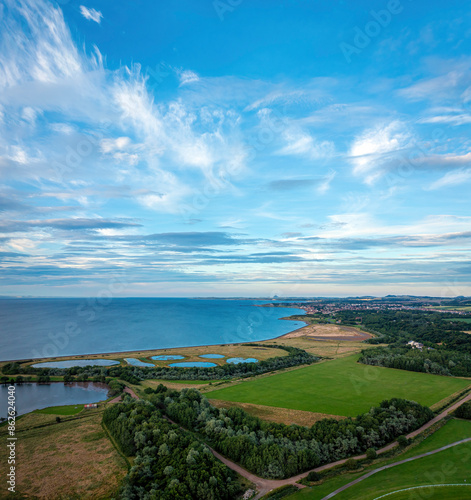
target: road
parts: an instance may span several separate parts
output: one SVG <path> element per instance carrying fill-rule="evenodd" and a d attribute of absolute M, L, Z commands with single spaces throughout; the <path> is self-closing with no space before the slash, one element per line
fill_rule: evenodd
<path fill-rule="evenodd" d="M 129 394 L 132 398 L 136 399 L 140 399 L 138 397 L 133 390 L 127 387 L 125 387 L 123 391 L 123 392 Z M 122 396 L 124 395 L 120 395 L 115 398 L 109 401 L 108 403 L 117 403 L 122 401 Z"/>

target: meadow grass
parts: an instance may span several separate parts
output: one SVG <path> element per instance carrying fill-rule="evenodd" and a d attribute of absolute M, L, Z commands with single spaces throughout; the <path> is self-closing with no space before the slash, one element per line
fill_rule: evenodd
<path fill-rule="evenodd" d="M 101 427 L 102 409 L 92 410 L 83 417 L 75 418 L 56 423 L 54 415 L 33 413 L 28 414 L 18 421 L 17 432 L 17 486 L 18 498 L 47 498 L 94 499 L 115 498 L 120 484 L 127 471 L 127 464 L 114 448 Z M 0 449 L 0 464 L 7 464 L 7 448 L 3 445 Z M 0 483 L 0 498 L 7 498 L 6 481 Z M 0 440 L 5 444 L 7 429 L 3 427 L 0 430 Z"/>
<path fill-rule="evenodd" d="M 464 389 L 471 384 L 471 380 L 461 379 L 365 365 L 357 363 L 358 354 L 325 362 L 298 369 L 242 382 L 232 386 L 206 393 L 208 398 L 272 406 L 291 409 L 346 416 L 356 416 L 379 404 L 383 400 L 395 397 L 413 400 L 428 406 L 436 403 L 454 392 Z"/>
<path fill-rule="evenodd" d="M 49 407 L 41 409 L 34 410 L 34 413 L 44 414 L 63 415 L 74 415 L 78 413 L 84 409 L 83 403 L 78 405 L 69 405 Z"/>

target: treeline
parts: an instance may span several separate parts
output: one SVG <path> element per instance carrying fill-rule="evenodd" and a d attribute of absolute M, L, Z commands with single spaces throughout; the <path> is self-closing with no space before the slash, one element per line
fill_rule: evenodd
<path fill-rule="evenodd" d="M 133 383 L 138 383 L 142 380 L 149 379 L 178 380 L 212 380 L 249 377 L 285 368 L 317 362 L 318 358 L 301 349 L 289 346 L 273 345 L 263 345 L 263 347 L 279 349 L 289 352 L 287 356 L 280 356 L 260 361 L 256 363 L 225 364 L 221 366 L 207 368 L 199 367 L 186 368 L 174 367 L 157 367 L 153 368 L 128 366 L 95 367 L 91 366 L 83 367 L 74 367 L 66 369 L 54 368 L 33 368 L 29 366 L 22 367 L 17 363 L 5 364 L 2 370 L 4 374 L 41 374 L 68 377 L 68 381 L 81 380 L 100 381 L 107 377 L 118 378 Z M 254 347 L 260 344 L 249 344 Z"/>
<path fill-rule="evenodd" d="M 427 346 L 436 347 L 437 344 L 441 344 L 448 350 L 471 353 L 471 335 L 464 333 L 465 323 L 453 321 L 457 316 L 450 313 L 442 313 L 422 311 L 407 311 L 373 310 L 371 311 L 343 311 L 336 313 L 336 318 L 341 319 L 343 324 L 357 324 L 356 317 L 361 316 L 361 326 L 367 330 L 378 332 L 381 336 L 370 339 L 366 342 L 372 344 L 386 343 L 396 346 L 404 346 L 408 341 L 413 340 L 423 343 Z"/>
<path fill-rule="evenodd" d="M 369 365 L 386 367 L 433 374 L 451 376 L 460 376 L 467 377 L 471 376 L 471 354 L 463 353 L 446 349 L 422 350 L 405 347 L 399 347 L 389 346 L 363 350 L 360 357 L 359 362 Z"/>
<path fill-rule="evenodd" d="M 232 500 L 240 494 L 241 488 L 235 473 L 215 458 L 207 446 L 199 442 L 187 432 L 164 419 L 160 411 L 149 401 L 127 399 L 124 403 L 110 406 L 103 414 L 103 423 L 126 456 L 135 456 L 133 465 L 126 476 L 119 497 L 128 500 L 173 500 L 177 499 L 213 500 L 217 499 Z"/>
<path fill-rule="evenodd" d="M 288 477 L 320 465 L 361 453 L 370 448 L 378 448 L 400 436 L 418 428 L 433 417 L 433 412 L 428 408 L 407 400 L 393 399 L 387 401 L 354 419 L 348 418 L 339 421 L 334 419 L 324 419 L 307 428 L 295 425 L 286 425 L 263 421 L 248 414 L 240 408 L 218 409 L 210 405 L 207 399 L 194 389 L 185 389 L 180 392 L 168 389 L 161 384 L 156 390 L 146 389 L 149 399 L 156 405 L 164 409 L 170 418 L 185 427 L 199 433 L 208 443 L 225 456 L 237 462 L 250 471 L 262 477 L 278 479 Z"/>

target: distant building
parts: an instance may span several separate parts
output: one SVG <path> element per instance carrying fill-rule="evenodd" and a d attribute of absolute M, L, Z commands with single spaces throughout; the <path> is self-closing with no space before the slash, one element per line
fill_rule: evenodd
<path fill-rule="evenodd" d="M 97 402 L 92 404 L 86 404 L 85 403 L 84 408 L 88 409 L 93 408 L 97 408 L 98 406 Z"/>
<path fill-rule="evenodd" d="M 423 344 L 412 340 L 408 342 L 408 346 L 409 344 L 413 349 L 417 349 L 422 350 L 422 349 L 424 346 Z"/>

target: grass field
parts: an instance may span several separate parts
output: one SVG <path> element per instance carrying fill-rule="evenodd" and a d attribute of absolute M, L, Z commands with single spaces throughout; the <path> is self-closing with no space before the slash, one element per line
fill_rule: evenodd
<path fill-rule="evenodd" d="M 379 404 L 382 400 L 397 397 L 414 400 L 422 404 L 429 406 L 451 394 L 470 385 L 471 380 L 467 380 L 364 365 L 357 363 L 358 354 L 325 362 L 286 372 L 259 378 L 207 393 L 207 398 L 272 406 L 337 415 L 354 416 L 367 411 L 373 406 Z"/>
<path fill-rule="evenodd" d="M 83 410 L 84 405 L 68 405 L 64 406 L 58 406 L 35 410 L 34 413 L 44 414 L 61 415 L 74 415 L 78 413 Z"/>
<path fill-rule="evenodd" d="M 106 436 L 101 426 L 101 410 L 90 410 L 86 417 L 64 420 L 57 425 L 54 415 L 33 413 L 25 415 L 17 421 L 17 481 L 16 490 L 24 498 L 63 499 L 101 499 L 114 497 L 120 482 L 127 472 L 127 465 Z M 0 448 L 0 463 L 4 472 L 7 462 L 7 448 L 3 444 Z M 7 498 L 6 480 L 0 483 L 0 498 Z M 7 428 L 3 426 L 0 430 L 0 442 L 5 443 Z"/>
<path fill-rule="evenodd" d="M 471 443 L 466 443 L 445 451 L 380 472 L 339 494 L 335 496 L 335 500 L 373 500 L 386 494 L 415 486 L 437 484 L 459 484 L 470 482 L 469 473 L 471 469 Z M 290 500 L 319 500 L 338 488 L 365 474 L 369 471 L 385 464 L 394 462 L 430 451 L 471 436 L 471 421 L 457 420 L 453 419 L 418 445 L 401 455 L 387 461 L 372 466 L 359 473 L 341 475 L 312 488 L 307 488 L 296 494 L 289 497 Z M 447 487 L 445 488 L 431 488 L 397 493 L 384 498 L 396 500 L 431 498 L 435 500 L 444 499 L 460 500 L 471 497 L 471 491 L 465 490 L 461 487 Z"/>
<path fill-rule="evenodd" d="M 468 323 L 466 324 L 471 324 L 471 318 L 455 318 L 451 319 L 447 319 L 446 321 L 459 322 Z"/>
<path fill-rule="evenodd" d="M 421 498 L 433 498 L 443 500 L 462 500 L 471 498 L 471 485 L 467 484 L 459 486 L 446 485 L 444 486 L 431 485 L 430 487 L 416 487 L 412 489 L 408 489 L 387 495 L 387 496 L 378 498 L 384 498 L 390 500 L 410 500 L 414 498 L 420 499 Z"/>

